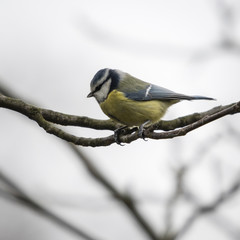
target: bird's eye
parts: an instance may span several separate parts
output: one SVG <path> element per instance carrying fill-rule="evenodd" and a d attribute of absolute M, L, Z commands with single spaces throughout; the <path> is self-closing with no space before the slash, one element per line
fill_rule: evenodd
<path fill-rule="evenodd" d="M 103 84 L 101 84 L 96 87 L 94 92 L 96 92 L 100 90 Z"/>
<path fill-rule="evenodd" d="M 96 87 L 94 91 L 95 92 L 99 91 L 102 87 L 109 79 L 108 77 L 107 79 L 97 86 Z"/>

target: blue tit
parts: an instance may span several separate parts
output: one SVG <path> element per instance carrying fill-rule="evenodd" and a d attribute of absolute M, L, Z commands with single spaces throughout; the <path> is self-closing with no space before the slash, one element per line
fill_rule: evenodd
<path fill-rule="evenodd" d="M 166 112 L 167 108 L 181 100 L 196 100 L 200 99 L 209 100 L 214 100 L 212 98 L 201 96 L 190 96 L 177 93 L 167 89 L 141 80 L 126 73 L 119 70 L 106 68 L 98 71 L 93 78 L 90 84 L 91 91 L 87 97 L 95 97 L 103 112 L 110 118 L 126 126 L 139 126 L 141 131 L 145 125 L 149 125 L 155 123 L 161 119 Z"/>

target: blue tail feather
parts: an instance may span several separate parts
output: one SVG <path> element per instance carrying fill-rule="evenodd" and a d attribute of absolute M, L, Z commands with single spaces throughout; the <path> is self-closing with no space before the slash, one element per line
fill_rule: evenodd
<path fill-rule="evenodd" d="M 190 99 L 188 100 L 216 100 L 216 99 L 209 97 L 194 95 L 196 96 L 190 96 Z"/>

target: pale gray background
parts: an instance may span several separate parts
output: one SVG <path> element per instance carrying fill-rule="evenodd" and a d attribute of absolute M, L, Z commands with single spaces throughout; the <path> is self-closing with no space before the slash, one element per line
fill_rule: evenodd
<path fill-rule="evenodd" d="M 94 99 L 87 99 L 90 80 L 99 69 L 107 67 L 120 69 L 144 80 L 186 94 L 198 94 L 214 97 L 217 101 L 182 102 L 170 108 L 164 119 L 170 119 L 196 112 L 204 111 L 221 104 L 228 104 L 239 100 L 240 55 L 238 45 L 228 49 L 220 46 L 225 36 L 237 43 L 240 41 L 240 1 L 188 0 L 130 0 L 113 1 L 81 0 L 0 0 L 0 78 L 2 83 L 24 99 L 35 103 L 39 106 L 66 113 L 102 119 L 107 119 Z M 117 204 L 91 179 L 64 142 L 45 132 L 27 118 L 9 110 L 0 109 L 0 168 L 10 177 L 16 181 L 32 196 L 45 204 L 69 221 L 82 227 L 102 239 L 135 239 L 142 240 L 146 238 L 125 211 Z M 154 226 L 159 230 L 164 226 L 163 222 L 164 202 L 171 192 L 173 184 L 171 169 L 183 163 L 193 162 L 202 146 L 209 146 L 208 153 L 195 167 L 188 180 L 189 187 L 202 202 L 211 202 L 222 189 L 226 188 L 240 168 L 239 149 L 239 140 L 230 135 L 228 129 L 232 126 L 239 134 L 239 115 L 226 117 L 203 127 L 183 137 L 170 140 L 146 141 L 139 140 L 123 147 L 114 144 L 109 147 L 91 148 L 84 148 L 98 166 L 118 188 L 127 190 L 140 199 L 142 210 Z M 45 239 L 72 240 L 76 237 L 29 210 L 0 197 L 0 238 L 5 240 L 26 239 Z M 182 239 L 186 240 L 211 239 L 225 240 L 230 239 L 229 235 L 209 218 L 205 217 L 200 219 Z M 218 210 L 218 214 L 239 226 L 240 219 L 239 195 Z M 78 128 L 68 128 L 69 132 L 79 136 L 91 137 L 104 136 L 112 133 Z M 221 3 L 233 9 L 234 21 L 228 24 L 222 15 Z M 177 227 L 190 210 L 184 201 L 179 207 L 176 222 Z"/>

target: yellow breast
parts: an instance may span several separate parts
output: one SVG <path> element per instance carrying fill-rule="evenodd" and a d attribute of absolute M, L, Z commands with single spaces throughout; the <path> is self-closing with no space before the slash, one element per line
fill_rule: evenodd
<path fill-rule="evenodd" d="M 113 90 L 108 96 L 108 97 L 104 102 L 100 103 L 100 107 L 107 116 L 116 121 L 128 126 L 139 126 L 149 120 L 153 123 L 157 122 L 165 113 L 168 107 L 176 102 L 155 100 L 147 101 L 136 101 L 126 98 L 123 93 Z"/>

